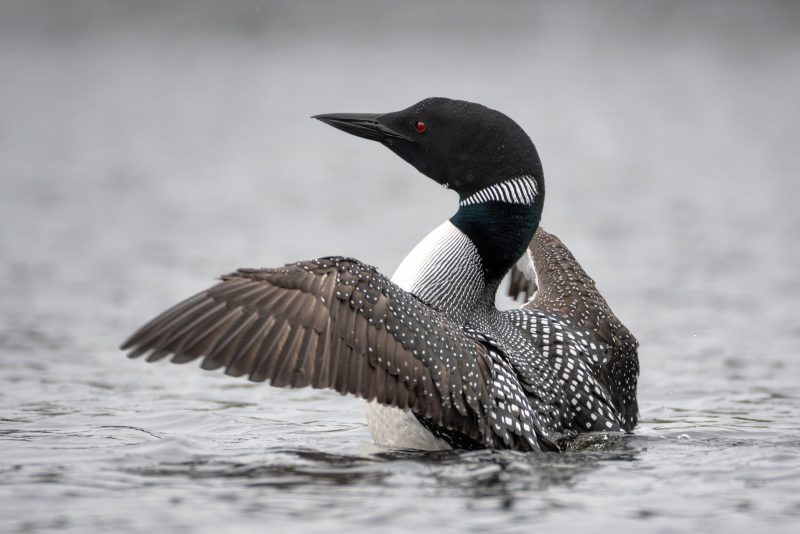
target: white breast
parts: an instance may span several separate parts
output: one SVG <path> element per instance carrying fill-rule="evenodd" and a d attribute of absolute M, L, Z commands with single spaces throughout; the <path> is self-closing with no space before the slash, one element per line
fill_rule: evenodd
<path fill-rule="evenodd" d="M 476 247 L 466 235 L 449 221 L 445 221 L 415 246 L 402 262 L 392 277 L 392 281 L 407 291 L 411 292 L 430 305 L 446 310 L 451 319 L 458 323 L 466 322 L 484 288 L 481 260 Z"/>
<path fill-rule="evenodd" d="M 402 262 L 392 277 L 392 281 L 405 290 L 412 292 L 427 303 L 447 311 L 450 318 L 459 323 L 465 322 L 483 288 L 482 268 L 477 249 L 469 238 L 449 221 L 445 221 L 415 246 Z M 435 437 L 421 425 L 411 412 L 370 402 L 365 405 L 369 429 L 376 444 L 391 447 L 427 450 L 442 450 L 451 448 L 447 443 Z"/>

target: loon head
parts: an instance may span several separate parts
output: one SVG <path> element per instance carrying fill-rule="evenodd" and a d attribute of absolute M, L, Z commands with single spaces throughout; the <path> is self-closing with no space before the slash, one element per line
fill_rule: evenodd
<path fill-rule="evenodd" d="M 534 144 L 518 124 L 502 113 L 476 103 L 437 97 L 425 99 L 403 110 L 381 114 L 355 113 L 324 114 L 312 117 L 354 135 L 382 143 L 429 178 L 457 192 L 462 200 L 487 187 L 520 176 L 529 176 L 535 179 L 538 192 L 542 195 L 544 188 L 541 163 Z"/>

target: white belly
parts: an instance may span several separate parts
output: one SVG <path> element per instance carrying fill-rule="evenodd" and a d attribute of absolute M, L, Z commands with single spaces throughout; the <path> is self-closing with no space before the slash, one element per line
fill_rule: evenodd
<path fill-rule="evenodd" d="M 370 432 L 375 443 L 381 446 L 432 451 L 447 450 L 451 448 L 447 443 L 437 438 L 422 426 L 411 412 L 392 407 L 385 406 L 374 402 L 365 402 L 365 411 Z"/>

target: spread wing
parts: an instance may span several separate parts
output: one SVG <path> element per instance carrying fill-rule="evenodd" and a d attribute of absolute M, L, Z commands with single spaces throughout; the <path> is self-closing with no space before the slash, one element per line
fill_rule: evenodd
<path fill-rule="evenodd" d="M 594 283 L 564 244 L 555 236 L 539 228 L 529 246 L 528 251 L 535 267 L 538 284 L 538 289 L 532 298 L 522 307 L 531 311 L 538 310 L 555 313 L 573 320 L 577 325 L 590 333 L 592 342 L 606 345 L 609 350 L 609 357 L 597 371 L 598 379 L 608 391 L 612 402 L 621 416 L 622 427 L 626 430 L 632 430 L 638 421 L 637 384 L 639 371 L 638 352 L 638 341 L 614 314 Z"/>
<path fill-rule="evenodd" d="M 507 291 L 507 295 L 516 301 L 521 298 L 523 302 L 529 301 L 534 295 L 538 288 L 536 280 L 536 273 L 528 250 L 527 250 L 513 266 L 509 274 L 509 285 Z"/>
<path fill-rule="evenodd" d="M 409 410 L 438 426 L 461 434 L 488 447 L 539 448 L 533 420 L 517 409 L 512 419 L 496 409 L 498 392 L 492 381 L 499 371 L 489 348 L 446 318 L 394 284 L 371 267 L 347 258 L 325 258 L 272 269 L 243 269 L 222 277 L 221 282 L 162 313 L 133 334 L 121 347 L 130 350 L 130 358 L 145 355 L 150 362 L 172 355 L 173 363 L 185 363 L 202 357 L 202 369 L 224 368 L 227 375 L 246 375 L 253 381 L 269 380 L 272 386 L 325 388 Z M 528 434 L 515 429 L 529 427 Z"/>

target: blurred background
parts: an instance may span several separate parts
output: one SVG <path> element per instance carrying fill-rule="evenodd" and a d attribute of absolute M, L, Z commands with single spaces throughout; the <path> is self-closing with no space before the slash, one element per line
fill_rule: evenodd
<path fill-rule="evenodd" d="M 517 492 L 531 514 L 513 523 L 556 525 L 587 512 L 597 526 L 640 520 L 639 530 L 788 527 L 800 512 L 798 455 L 800 248 L 800 157 L 800 5 L 796 2 L 588 2 L 157 0 L 0 0 L 0 439 L 6 440 L 0 505 L 27 513 L 5 515 L 0 525 L 23 532 L 50 528 L 148 530 L 153 520 L 175 528 L 246 528 L 268 521 L 294 525 L 306 510 L 333 506 L 341 526 L 376 520 L 356 505 L 368 494 L 377 513 L 391 513 L 399 503 L 383 479 L 335 501 L 310 474 L 295 499 L 277 502 L 268 482 L 252 499 L 228 507 L 217 493 L 205 494 L 184 468 L 155 494 L 139 493 L 157 476 L 141 465 L 143 456 L 175 464 L 228 454 L 251 463 L 275 460 L 264 449 L 306 447 L 350 453 L 369 440 L 358 401 L 318 393 L 275 391 L 202 372 L 126 361 L 114 347 L 145 319 L 239 266 L 269 266 L 331 254 L 355 256 L 389 274 L 418 240 L 455 211 L 456 199 L 387 150 L 336 131 L 308 118 L 317 113 L 397 111 L 431 95 L 476 101 L 510 115 L 531 135 L 543 161 L 548 191 L 542 226 L 563 238 L 641 344 L 640 431 L 626 447 L 636 450 L 638 464 L 592 463 L 594 476 L 554 488 L 548 483 Z M 432 516 L 459 518 L 458 527 L 484 529 L 487 516 L 505 525 L 511 516 L 490 514 L 460 485 L 422 483 L 439 468 L 411 465 L 420 478 L 392 478 L 409 465 L 380 467 L 395 488 L 425 488 L 450 499 L 404 503 L 420 510 L 417 518 L 389 526 L 430 526 Z M 175 497 L 167 488 L 201 495 L 186 508 L 158 505 Z M 150 515 L 126 509 L 144 495 L 153 499 Z M 96 499 L 109 499 L 118 510 L 99 509 Z"/>

